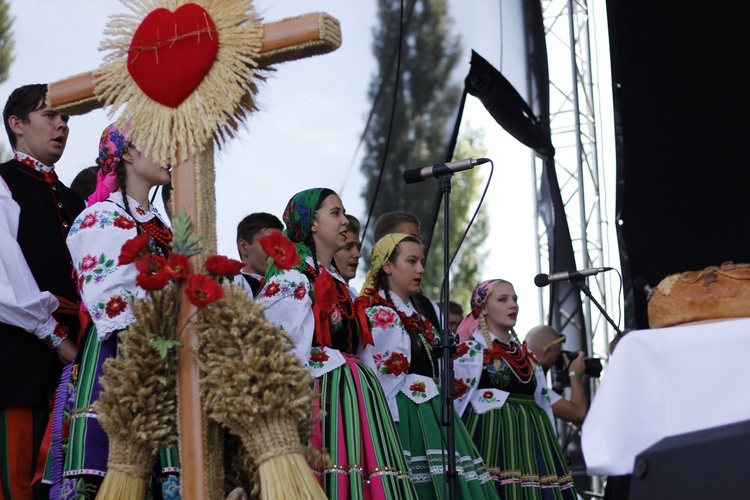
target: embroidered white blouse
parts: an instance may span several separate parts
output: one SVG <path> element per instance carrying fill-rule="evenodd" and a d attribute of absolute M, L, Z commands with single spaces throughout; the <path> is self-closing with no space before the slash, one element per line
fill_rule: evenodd
<path fill-rule="evenodd" d="M 396 397 L 400 391 L 412 401 L 418 404 L 428 401 L 439 394 L 438 388 L 433 378 L 417 374 L 409 374 L 405 362 L 410 364 L 412 360 L 411 339 L 398 314 L 390 307 L 383 305 L 378 305 L 365 309 L 371 325 L 374 345 L 369 345 L 360 351 L 361 360 L 374 371 L 383 389 L 394 420 L 399 421 Z M 395 294 L 390 294 L 394 306 L 408 317 L 417 312 L 410 300 L 407 304 Z M 378 294 L 385 299 L 385 292 L 381 290 Z M 437 358 L 433 358 L 437 372 Z"/>
<path fill-rule="evenodd" d="M 482 330 L 478 327 L 473 333 L 470 339 L 460 343 L 457 349 L 457 357 L 454 361 L 455 391 L 456 396 L 454 404 L 458 416 L 463 415 L 470 403 L 476 412 L 481 414 L 494 409 L 498 409 L 502 407 L 509 394 L 508 392 L 493 388 L 487 388 L 477 392 L 478 384 L 482 374 L 483 366 L 484 352 L 487 346 Z M 490 332 L 490 337 L 493 341 L 496 337 Z"/>
<path fill-rule="evenodd" d="M 346 362 L 343 354 L 338 350 L 328 347 L 312 347 L 315 329 L 315 320 L 312 308 L 312 300 L 310 294 L 311 284 L 306 274 L 294 269 L 289 269 L 267 281 L 256 300 L 263 306 L 266 319 L 289 334 L 294 342 L 293 352 L 310 371 L 313 377 L 318 377 L 341 366 Z M 336 269 L 332 267 L 328 269 L 334 278 L 342 283 L 346 283 Z M 307 257 L 306 264 L 313 265 L 312 257 Z"/>
<path fill-rule="evenodd" d="M 85 209 L 75 220 L 67 238 L 67 243 L 77 275 L 78 288 L 83 302 L 90 314 L 97 330 L 97 336 L 100 341 L 107 339 L 114 331 L 124 329 L 136 320 L 128 305 L 133 296 L 145 296 L 146 292 L 135 284 L 138 272 L 134 263 L 120 266 L 118 260 L 123 244 L 138 235 L 135 221 L 146 222 L 156 217 L 163 221 L 154 206 L 143 208 L 134 198 L 128 197 L 130 211 L 135 220 L 125 211 L 121 192 L 114 192 L 104 201 L 96 203 Z"/>

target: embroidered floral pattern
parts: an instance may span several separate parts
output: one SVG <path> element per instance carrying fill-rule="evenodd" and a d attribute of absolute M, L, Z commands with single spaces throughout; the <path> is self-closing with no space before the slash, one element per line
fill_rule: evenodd
<path fill-rule="evenodd" d="M 105 308 L 105 312 L 109 318 L 113 318 L 117 316 L 123 312 L 127 307 L 127 302 L 120 296 L 114 296 L 106 303 Z"/>
<path fill-rule="evenodd" d="M 294 289 L 293 294 L 295 299 L 300 300 L 302 300 L 305 296 L 307 292 L 307 291 L 306 287 L 302 284 L 298 284 Z"/>
<path fill-rule="evenodd" d="M 309 365 L 310 367 L 319 369 L 323 367 L 324 363 L 329 359 L 329 357 L 324 350 L 318 347 L 313 347 L 310 352 Z"/>
<path fill-rule="evenodd" d="M 111 226 L 124 230 L 130 230 L 135 226 L 135 222 L 125 214 L 115 210 L 111 211 L 107 210 L 94 210 L 76 218 L 69 232 L 69 237 L 80 231 L 96 227 L 100 229 L 104 229 Z"/>
<path fill-rule="evenodd" d="M 497 401 L 492 391 L 485 391 L 482 396 L 482 402 L 485 403 L 493 403 Z"/>
<path fill-rule="evenodd" d="M 460 343 L 457 347 L 456 355 L 454 353 L 454 359 L 459 363 L 471 363 L 475 359 L 477 355 L 483 356 L 484 350 L 482 346 L 478 342 L 468 341 L 470 342 Z M 460 351 L 460 354 L 457 353 Z"/>
<path fill-rule="evenodd" d="M 278 295 L 279 300 L 290 296 L 297 300 L 303 300 L 309 293 L 309 285 L 305 283 L 292 281 L 281 279 L 275 279 L 267 283 L 261 292 L 260 297 L 274 297 Z"/>
<path fill-rule="evenodd" d="M 468 392 L 469 386 L 463 378 L 456 378 L 455 380 L 454 399 L 460 398 Z"/>
<path fill-rule="evenodd" d="M 118 215 L 113 222 L 114 227 L 122 229 L 131 229 L 135 227 L 135 222 L 132 220 L 122 215 Z"/>
<path fill-rule="evenodd" d="M 86 229 L 92 227 L 97 223 L 98 219 L 97 215 L 92 213 L 88 213 L 81 222 L 80 224 L 80 228 L 82 229 Z"/>
<path fill-rule="evenodd" d="M 424 398 L 426 397 L 426 383 L 423 381 L 417 381 L 409 386 L 409 391 L 411 391 L 411 395 L 415 397 L 419 397 Z"/>
<path fill-rule="evenodd" d="M 367 309 L 367 316 L 371 319 L 373 328 L 385 330 L 395 325 L 398 316 L 394 311 L 389 308 L 381 307 L 375 307 Z"/>
<path fill-rule="evenodd" d="M 463 356 L 469 352 L 469 346 L 464 343 L 460 343 L 457 347 L 453 355 L 453 359 L 455 360 Z"/>
<path fill-rule="evenodd" d="M 97 257 L 97 256 L 90 254 L 83 257 L 77 267 L 79 286 L 79 292 L 83 284 L 88 284 L 92 282 L 100 283 L 109 275 L 115 272 L 116 268 L 116 261 L 103 253 Z"/>
<path fill-rule="evenodd" d="M 381 373 L 388 375 L 400 376 L 401 375 L 408 372 L 410 364 L 409 361 L 404 354 L 396 352 L 390 353 L 387 352 L 384 354 L 389 356 L 384 359 L 379 367 Z"/>
<path fill-rule="evenodd" d="M 281 286 L 276 282 L 269 282 L 266 286 L 262 292 L 261 296 L 266 297 L 273 297 L 278 294 L 281 290 Z"/>

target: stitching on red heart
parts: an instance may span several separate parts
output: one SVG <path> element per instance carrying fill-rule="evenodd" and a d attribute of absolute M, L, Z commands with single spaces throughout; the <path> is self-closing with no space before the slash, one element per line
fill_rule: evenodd
<path fill-rule="evenodd" d="M 207 11 L 198 5 L 190 3 L 181 6 L 173 12 L 165 8 L 156 9 L 147 15 L 134 33 L 128 53 L 127 67 L 130 74 L 136 84 L 149 98 L 166 106 L 176 108 L 198 87 L 210 70 L 218 53 L 219 35 L 214 23 Z"/>

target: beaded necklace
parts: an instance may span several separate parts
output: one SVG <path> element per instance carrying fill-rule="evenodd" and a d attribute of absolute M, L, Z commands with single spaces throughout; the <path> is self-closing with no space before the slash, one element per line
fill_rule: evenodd
<path fill-rule="evenodd" d="M 147 233 L 161 246 L 166 249 L 170 249 L 170 244 L 172 240 L 172 234 L 169 229 L 159 222 L 157 223 L 158 219 L 156 217 L 146 222 L 141 222 L 140 224 Z"/>
<path fill-rule="evenodd" d="M 492 347 L 485 350 L 484 357 L 484 363 L 486 364 L 495 359 L 501 359 L 506 362 L 507 366 L 522 383 L 527 383 L 533 375 L 533 368 L 526 355 L 525 349 L 522 349 L 516 342 L 512 342 L 508 345 L 496 339 L 492 342 Z"/>

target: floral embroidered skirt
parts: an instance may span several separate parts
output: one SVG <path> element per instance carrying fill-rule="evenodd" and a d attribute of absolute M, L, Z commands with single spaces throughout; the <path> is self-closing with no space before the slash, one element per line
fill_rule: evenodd
<path fill-rule="evenodd" d="M 60 388 L 67 390 L 57 398 L 53 419 L 53 438 L 45 481 L 52 484 L 51 494 L 57 496 L 57 491 L 61 500 L 74 499 L 79 500 L 95 498 L 106 473 L 109 450 L 109 439 L 97 420 L 97 415 L 91 409 L 92 404 L 98 400 L 101 389 L 99 381 L 103 373 L 102 368 L 106 360 L 117 355 L 117 332 L 101 343 L 97 340 L 96 328 L 92 325 L 88 330 L 84 344 L 72 366 L 65 370 Z M 159 459 L 148 485 L 146 499 L 179 498 L 179 463 L 177 449 L 160 450 Z M 61 428 L 56 432 L 54 420 L 61 422 Z"/>
<path fill-rule="evenodd" d="M 403 445 L 413 482 L 420 500 L 449 498 L 445 473 L 448 463 L 445 447 L 445 432 L 441 420 L 441 400 L 439 396 L 420 404 L 415 403 L 400 391 L 396 397 L 399 417 L 396 427 Z M 462 421 L 456 414 L 454 420 L 456 467 L 458 477 L 455 489 L 457 499 L 497 499 L 498 497 L 482 459 L 470 438 Z"/>
<path fill-rule="evenodd" d="M 327 456 L 313 456 L 314 471 L 329 498 L 338 500 L 351 499 L 416 499 L 417 495 L 410 479 L 406 459 L 381 387 L 374 373 L 357 359 L 347 356 L 345 364 L 315 379 L 315 391 L 320 397 L 316 405 L 314 417 L 324 416 L 315 425 L 311 442 L 313 450 L 327 452 Z"/>
<path fill-rule="evenodd" d="M 577 498 L 570 473 L 548 416 L 535 402 L 533 396 L 511 395 L 501 408 L 478 415 L 470 405 L 464 415 L 467 430 L 485 461 L 486 466 L 502 499 L 524 500 L 537 499 L 568 499 L 573 500 Z"/>

